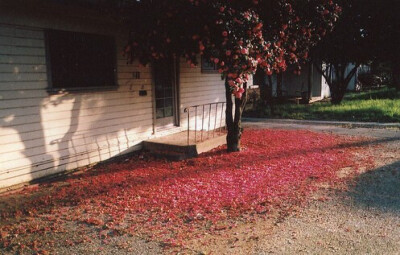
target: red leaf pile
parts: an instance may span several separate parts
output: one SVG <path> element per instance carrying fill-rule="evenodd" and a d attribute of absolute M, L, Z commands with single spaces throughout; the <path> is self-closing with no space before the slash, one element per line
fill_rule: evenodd
<path fill-rule="evenodd" d="M 73 175 L 67 180 L 41 186 L 37 191 L 23 191 L 21 195 L 32 196 L 24 206 L 22 216 L 20 210 L 9 213 L 3 212 L 2 219 L 7 220 L 17 216 L 31 218 L 25 225 L 12 224 L 0 226 L 0 247 L 10 243 L 11 233 L 21 233 L 21 226 L 25 228 L 36 228 L 36 231 L 55 231 L 55 225 L 62 226 L 62 222 L 74 221 L 99 226 L 103 229 L 126 232 L 149 236 L 153 239 L 178 244 L 197 229 L 201 231 L 207 230 L 211 231 L 219 229 L 218 223 L 224 220 L 230 220 L 259 213 L 266 213 L 273 208 L 282 208 L 304 201 L 308 193 L 316 189 L 316 184 L 323 182 L 333 183 L 340 181 L 336 173 L 343 167 L 358 167 L 353 154 L 360 151 L 358 139 L 304 131 L 258 130 L 246 130 L 242 139 L 243 151 L 236 153 L 226 153 L 224 147 L 201 155 L 197 158 L 178 162 L 155 159 L 146 154 L 133 155 L 129 160 L 100 165 L 88 171 Z M 32 224 L 32 214 L 38 219 L 55 223 L 49 227 Z M 34 192 L 41 192 L 45 195 L 34 196 Z M 30 233 L 30 230 L 23 229 L 22 234 Z M 102 239 L 108 237 L 101 234 Z"/>

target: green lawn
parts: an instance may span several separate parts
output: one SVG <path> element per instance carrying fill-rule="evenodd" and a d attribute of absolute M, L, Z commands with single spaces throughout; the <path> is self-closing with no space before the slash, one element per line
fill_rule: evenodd
<path fill-rule="evenodd" d="M 297 105 L 292 103 L 280 104 L 274 106 L 274 115 L 271 115 L 269 108 L 258 110 L 251 110 L 246 112 L 244 116 L 253 117 L 262 117 L 277 118 L 298 119 L 321 120 L 363 121 L 364 122 L 400 122 L 400 92 L 390 88 L 383 88 L 383 89 L 364 92 L 347 93 L 341 105 L 333 105 L 329 102 L 318 102 L 308 105 Z"/>

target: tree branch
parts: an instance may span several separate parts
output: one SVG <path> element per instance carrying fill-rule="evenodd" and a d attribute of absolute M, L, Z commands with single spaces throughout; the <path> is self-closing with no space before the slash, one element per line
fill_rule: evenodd
<path fill-rule="evenodd" d="M 344 81 L 346 85 L 347 83 L 348 85 L 348 83 L 353 76 L 356 72 L 360 64 L 355 64 L 355 65 L 352 70 L 348 73 Z"/>
<path fill-rule="evenodd" d="M 314 65 L 317 71 L 324 77 L 328 84 L 332 83 L 331 82 L 329 78 L 327 77 L 325 73 L 322 69 L 323 68 L 320 68 L 317 64 L 313 62 Z"/>

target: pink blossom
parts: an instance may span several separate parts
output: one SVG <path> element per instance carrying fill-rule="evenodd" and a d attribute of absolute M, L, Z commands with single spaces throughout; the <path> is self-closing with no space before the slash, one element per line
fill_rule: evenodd
<path fill-rule="evenodd" d="M 199 45 L 199 49 L 200 51 L 204 51 L 205 48 L 203 44 L 201 42 Z"/>
<path fill-rule="evenodd" d="M 240 99 L 242 97 L 242 93 L 235 93 L 235 97 Z"/>
<path fill-rule="evenodd" d="M 127 46 L 126 47 L 124 51 L 126 53 L 130 52 L 131 50 L 131 46 L 129 45 Z"/>

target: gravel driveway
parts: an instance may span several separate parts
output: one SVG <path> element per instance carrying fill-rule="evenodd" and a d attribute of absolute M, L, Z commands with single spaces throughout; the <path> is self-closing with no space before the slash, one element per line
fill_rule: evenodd
<path fill-rule="evenodd" d="M 356 180 L 353 186 L 349 188 L 347 192 L 326 191 L 331 193 L 327 201 L 313 200 L 296 214 L 290 216 L 273 228 L 272 234 L 260 239 L 251 253 L 256 254 L 400 254 L 400 131 L 396 130 L 365 128 L 346 128 L 335 126 L 295 124 L 270 123 L 266 122 L 245 123 L 245 127 L 262 128 L 297 129 L 305 129 L 320 132 L 330 132 L 345 135 L 351 135 L 364 136 L 376 139 L 373 143 L 380 145 L 378 149 L 374 151 L 372 156 L 376 159 L 377 165 L 375 170 L 362 173 Z M 323 189 L 320 193 L 324 193 Z"/>

